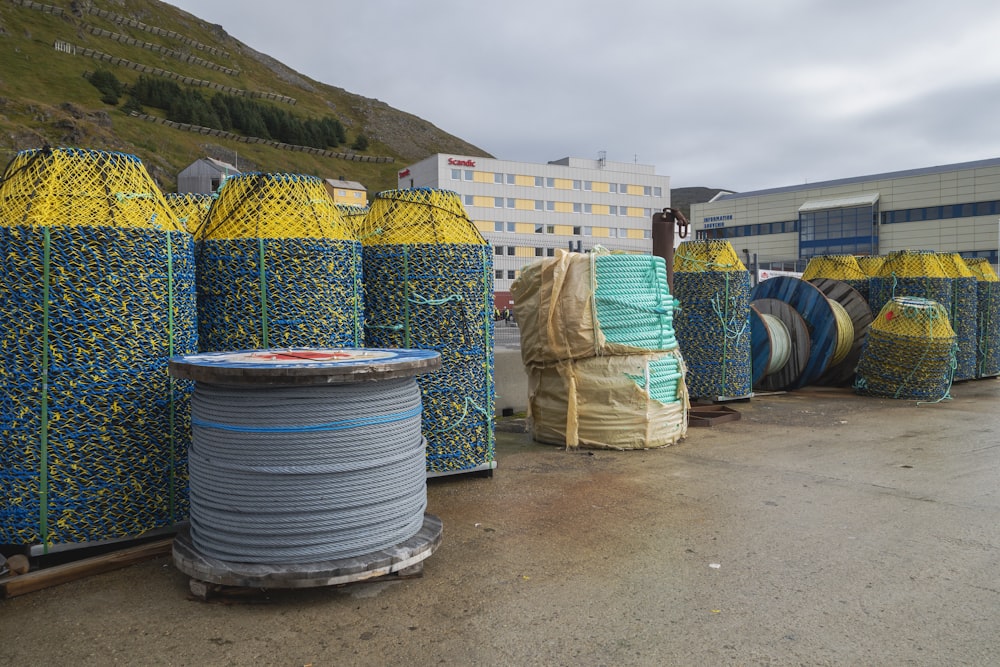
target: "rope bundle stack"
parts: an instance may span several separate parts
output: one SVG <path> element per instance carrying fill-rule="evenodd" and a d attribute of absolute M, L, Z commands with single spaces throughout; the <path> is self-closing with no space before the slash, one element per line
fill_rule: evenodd
<path fill-rule="evenodd" d="M 947 310 L 940 304 L 925 298 L 903 296 L 892 298 L 881 310 L 871 325 L 867 343 L 860 357 L 854 388 L 857 394 L 893 398 L 937 401 L 947 398 L 955 365 L 956 336 L 949 322 Z"/>
<path fill-rule="evenodd" d="M 803 280 L 809 281 L 822 278 L 836 280 L 846 283 L 855 290 L 867 301 L 869 297 L 868 276 L 859 265 L 858 259 L 852 255 L 820 255 L 810 259 L 802 276 Z"/>
<path fill-rule="evenodd" d="M 6 324 L 2 332 L 0 378 L 0 543 L 28 545 L 80 544 L 136 536 L 153 529 L 171 526 L 186 516 L 190 383 L 170 380 L 166 369 L 170 355 L 196 351 L 194 246 L 139 159 L 129 154 L 67 148 L 46 149 L 19 152 L 5 169 L 0 187 L 0 311 Z"/>
<path fill-rule="evenodd" d="M 522 359 L 529 373 L 529 403 L 534 439 L 552 444 L 617 449 L 651 448 L 673 444 L 686 435 L 688 402 L 684 379 L 685 369 L 673 328 L 674 301 L 669 292 L 665 263 L 661 257 L 612 253 L 598 249 L 586 255 L 560 251 L 556 258 L 535 262 L 524 269 L 511 288 L 520 329 Z"/>
<path fill-rule="evenodd" d="M 196 193 L 164 193 L 166 202 L 185 230 L 192 234 L 207 220 L 208 213 L 215 198 L 214 194 Z"/>
<path fill-rule="evenodd" d="M 977 279 L 977 377 L 992 377 L 1000 375 L 1000 280 L 987 258 L 968 258 L 966 262 L 969 269 Z"/>
<path fill-rule="evenodd" d="M 896 296 L 912 296 L 931 300 L 941 304 L 947 312 L 951 312 L 952 298 L 952 282 L 945 274 L 937 254 L 932 252 L 903 250 L 891 253 L 884 257 L 877 275 L 869 279 L 869 303 L 873 313 L 880 312 L 883 306 Z"/>
<path fill-rule="evenodd" d="M 365 338 L 367 347 L 438 350 L 442 359 L 441 371 L 418 378 L 423 396 L 423 431 L 427 441 L 427 470 L 434 475 L 492 469 L 495 465 L 494 443 L 493 270 L 491 249 L 468 217 L 457 192 L 422 188 L 381 192 L 373 199 L 359 235 L 364 245 L 364 276 L 367 320 Z"/>
<path fill-rule="evenodd" d="M 677 249 L 674 261 L 674 293 L 681 306 L 675 320 L 676 335 L 687 364 L 687 386 L 691 397 L 715 400 L 721 398 L 742 398 L 750 395 L 752 382 L 750 312 L 750 275 L 727 240 L 683 241 Z"/>
<path fill-rule="evenodd" d="M 278 347 L 358 347 L 362 342 L 363 300 L 361 247 L 343 221 L 321 179 L 311 176 L 276 173 L 245 173 L 226 179 L 204 222 L 195 232 L 197 265 L 200 346 L 203 351 L 251 349 Z"/>
<path fill-rule="evenodd" d="M 977 361 L 978 297 L 976 277 L 969 269 L 966 263 L 958 253 L 940 253 L 938 257 L 944 275 L 950 279 L 952 287 L 952 297 L 949 315 L 950 323 L 957 336 L 958 346 L 954 376 L 955 382 L 977 378 Z"/>

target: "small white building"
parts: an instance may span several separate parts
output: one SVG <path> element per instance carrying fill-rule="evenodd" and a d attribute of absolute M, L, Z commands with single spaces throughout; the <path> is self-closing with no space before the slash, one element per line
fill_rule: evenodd
<path fill-rule="evenodd" d="M 216 192 L 226 178 L 237 175 L 241 173 L 236 167 L 228 163 L 209 157 L 205 157 L 195 161 L 179 173 L 177 179 L 177 193 L 195 193 L 210 194 Z"/>

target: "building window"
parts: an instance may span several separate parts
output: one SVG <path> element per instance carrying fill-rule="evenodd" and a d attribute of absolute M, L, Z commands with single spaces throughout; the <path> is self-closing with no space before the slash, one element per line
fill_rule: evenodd
<path fill-rule="evenodd" d="M 495 269 L 495 278 L 499 280 L 503 279 L 504 273 L 505 272 L 501 269 L 497 269 L 496 271 Z"/>
<path fill-rule="evenodd" d="M 534 179 L 534 183 L 535 187 L 544 187 L 544 178 L 540 176 L 535 176 Z"/>
<path fill-rule="evenodd" d="M 646 196 L 652 196 L 652 187 L 650 186 L 643 186 L 643 195 Z"/>
<path fill-rule="evenodd" d="M 516 274 L 515 270 L 508 270 L 507 273 L 507 278 L 512 280 L 516 278 Z"/>
<path fill-rule="evenodd" d="M 592 227 L 590 226 L 584 226 L 582 229 L 582 234 L 585 236 L 592 236 Z"/>
<path fill-rule="evenodd" d="M 535 200 L 535 210 L 538 211 L 543 211 L 544 209 L 544 204 L 543 200 Z"/>
<path fill-rule="evenodd" d="M 651 230 L 645 229 L 647 230 L 643 230 L 643 238 L 649 240 L 647 239 L 651 239 Z"/>
<path fill-rule="evenodd" d="M 503 255 L 503 246 L 495 246 L 494 249 L 495 255 Z"/>
<path fill-rule="evenodd" d="M 506 224 L 506 231 L 509 232 L 515 232 L 516 230 L 516 223 L 508 221 Z"/>
<path fill-rule="evenodd" d="M 535 255 L 536 257 L 540 257 L 544 256 L 544 248 L 539 247 L 535 247 Z"/>
<path fill-rule="evenodd" d="M 614 205 L 610 205 L 612 206 L 609 206 L 609 215 L 613 216 L 618 215 L 618 207 Z"/>
<path fill-rule="evenodd" d="M 592 204 L 587 203 L 583 203 L 583 213 L 586 214 L 591 214 L 592 212 Z"/>
<path fill-rule="evenodd" d="M 506 207 L 510 209 L 512 209 L 516 208 L 516 199 L 514 198 L 507 198 L 506 201 Z"/>
<path fill-rule="evenodd" d="M 612 238 L 617 238 L 617 228 L 609 228 L 609 237 Z"/>
<path fill-rule="evenodd" d="M 574 203 L 573 204 L 573 212 L 576 213 L 582 213 L 582 203 L 576 202 Z"/>
<path fill-rule="evenodd" d="M 451 169 L 451 179 L 454 180 L 461 180 L 461 170 L 459 169 Z"/>
<path fill-rule="evenodd" d="M 573 235 L 577 236 L 581 235 L 581 229 L 583 229 L 579 226 L 574 226 L 573 229 Z"/>
<path fill-rule="evenodd" d="M 617 194 L 618 192 L 618 184 L 616 183 L 610 183 L 608 184 L 609 188 L 609 193 L 613 194 Z"/>
<path fill-rule="evenodd" d="M 628 194 L 628 185 L 623 183 L 619 185 L 619 193 L 622 194 Z"/>
<path fill-rule="evenodd" d="M 873 254 L 877 252 L 876 222 L 879 218 L 876 204 L 853 207 L 846 207 L 804 212 L 799 214 L 799 238 L 800 256 L 804 258 L 825 254 Z"/>
<path fill-rule="evenodd" d="M 573 190 L 581 190 L 582 185 L 582 181 L 580 180 L 573 180 Z"/>
<path fill-rule="evenodd" d="M 495 171 L 494 176 L 494 184 L 503 184 L 503 174 Z"/>
<path fill-rule="evenodd" d="M 583 190 L 586 191 L 592 191 L 592 181 L 588 181 L 586 180 L 584 181 L 583 182 Z"/>
<path fill-rule="evenodd" d="M 494 231 L 497 232 L 503 232 L 504 230 L 504 223 L 499 221 L 495 221 L 494 224 Z"/>
<path fill-rule="evenodd" d="M 554 188 L 555 186 L 555 179 L 552 177 L 547 177 L 545 180 L 545 187 L 548 188 Z"/>
<path fill-rule="evenodd" d="M 516 175 L 511 173 L 507 173 L 509 174 L 506 174 L 506 183 L 509 185 L 515 185 L 516 183 Z"/>
<path fill-rule="evenodd" d="M 628 238 L 628 229 L 624 228 L 619 228 L 618 231 L 618 237 L 621 238 Z"/>
<path fill-rule="evenodd" d="M 535 227 L 534 233 L 537 234 L 543 234 L 544 232 L 544 225 L 542 224 L 536 224 Z"/>
<path fill-rule="evenodd" d="M 663 194 L 662 187 L 656 186 L 653 190 L 653 196 L 658 197 L 662 197 Z"/>
<path fill-rule="evenodd" d="M 463 179 L 466 181 L 473 181 L 474 179 L 474 174 L 473 170 L 464 170 L 463 175 Z"/>
<path fill-rule="evenodd" d="M 554 256 L 554 248 L 547 248 L 546 250 L 546 254 L 549 258 Z"/>
<path fill-rule="evenodd" d="M 546 225 L 546 229 L 545 233 L 548 234 L 554 234 L 555 232 L 555 226 L 553 225 Z"/>
<path fill-rule="evenodd" d="M 465 195 L 464 198 L 464 204 L 467 206 L 472 206 L 474 203 L 474 196 L 472 195 Z"/>
<path fill-rule="evenodd" d="M 507 256 L 511 256 L 515 255 L 515 246 L 507 246 Z"/>
<path fill-rule="evenodd" d="M 502 197 L 494 197 L 494 208 L 503 208 L 504 206 L 504 198 Z"/>

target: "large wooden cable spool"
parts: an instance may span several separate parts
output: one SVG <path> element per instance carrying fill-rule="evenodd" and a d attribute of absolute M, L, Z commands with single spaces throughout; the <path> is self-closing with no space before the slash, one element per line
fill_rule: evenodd
<path fill-rule="evenodd" d="M 811 345 L 809 332 L 806 322 L 792 306 L 778 299 L 764 298 L 751 301 L 751 344 L 753 367 L 753 388 L 771 391 L 782 390 L 793 385 L 805 370 L 809 362 Z M 777 354 L 783 348 L 786 354 Z M 784 363 L 776 357 L 784 357 Z"/>
<path fill-rule="evenodd" d="M 838 335 L 838 327 L 836 313 L 824 293 L 811 283 L 789 276 L 780 276 L 760 282 L 751 293 L 752 302 L 761 299 L 775 299 L 790 305 L 804 320 L 809 333 L 808 337 L 809 343 L 808 359 L 798 376 L 786 384 L 782 388 L 791 389 L 799 388 L 815 382 L 828 368 L 836 350 Z M 802 351 L 791 353 L 792 357 L 801 356 Z"/>
<path fill-rule="evenodd" d="M 850 318 L 853 331 L 853 336 L 849 350 L 844 358 L 832 364 L 819 378 L 815 383 L 826 386 L 845 386 L 852 383 L 863 346 L 873 319 L 873 315 L 868 303 L 861 293 L 845 282 L 826 278 L 818 278 L 808 281 L 817 287 L 830 301 L 839 304 Z"/>

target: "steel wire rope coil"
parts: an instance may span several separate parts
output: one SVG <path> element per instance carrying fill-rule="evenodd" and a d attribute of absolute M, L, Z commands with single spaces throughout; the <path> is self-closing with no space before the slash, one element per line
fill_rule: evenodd
<path fill-rule="evenodd" d="M 361 556 L 402 542 L 419 532 L 426 507 L 425 445 L 420 432 L 421 393 L 414 379 L 397 379 L 378 382 L 297 387 L 226 387 L 198 382 L 192 402 L 193 439 L 190 455 L 191 495 L 191 539 L 200 553 L 226 561 L 256 563 L 301 563 Z"/>

